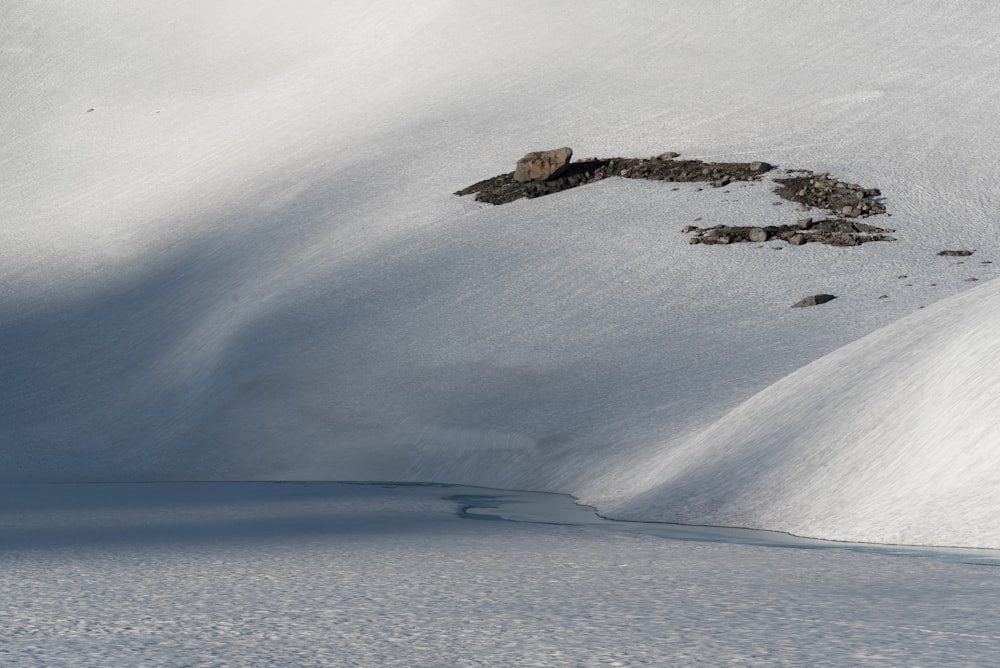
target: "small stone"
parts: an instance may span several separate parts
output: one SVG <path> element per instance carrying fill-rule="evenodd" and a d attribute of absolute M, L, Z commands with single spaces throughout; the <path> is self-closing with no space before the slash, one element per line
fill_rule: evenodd
<path fill-rule="evenodd" d="M 972 255 L 973 251 L 969 250 L 943 250 L 938 253 L 939 256 L 964 257 Z"/>
<path fill-rule="evenodd" d="M 788 238 L 788 243 L 792 245 L 801 245 L 805 244 L 807 240 L 805 235 L 801 234 L 795 234 Z"/>
<path fill-rule="evenodd" d="M 888 295 L 882 294 L 884 295 L 880 295 L 878 299 L 882 300 L 883 299 L 888 299 L 889 297 Z"/>
<path fill-rule="evenodd" d="M 558 149 L 528 153 L 518 161 L 514 174 L 514 180 L 523 183 L 531 181 L 543 181 L 557 177 L 569 166 L 572 155 L 572 148 L 564 147 Z"/>
<path fill-rule="evenodd" d="M 841 215 L 847 217 L 854 216 L 854 208 L 851 206 L 844 206 L 841 211 Z"/>
<path fill-rule="evenodd" d="M 762 243 L 768 240 L 768 235 L 766 231 L 762 228 L 756 227 L 758 228 L 752 228 L 748 233 L 748 237 L 749 241 L 757 243 Z"/>
<path fill-rule="evenodd" d="M 809 210 L 809 207 L 804 204 L 800 203 L 796 208 L 797 211 L 801 212 L 805 212 Z"/>
<path fill-rule="evenodd" d="M 751 172 L 760 173 L 766 172 L 772 169 L 771 165 L 765 162 L 761 161 L 754 161 L 749 164 L 749 168 Z"/>
<path fill-rule="evenodd" d="M 809 218 L 805 218 L 799 219 L 796 223 L 796 228 L 804 230 L 809 229 L 813 222 L 813 220 L 810 216 Z"/>
<path fill-rule="evenodd" d="M 661 160 L 671 160 L 680 156 L 680 154 L 672 151 L 668 151 L 661 154 L 657 157 Z"/>
<path fill-rule="evenodd" d="M 696 226 L 691 225 L 687 225 L 682 228 L 682 233 L 689 233 L 694 231 L 698 229 Z"/>
<path fill-rule="evenodd" d="M 971 277 L 964 280 L 967 282 L 974 282 L 978 281 L 978 278 L 975 277 Z"/>
<path fill-rule="evenodd" d="M 699 237 L 692 237 L 689 239 L 689 243 L 693 245 L 696 244 L 702 243 L 702 239 Z"/>
<path fill-rule="evenodd" d="M 836 295 L 824 294 L 819 294 L 806 297 L 791 306 L 794 308 L 813 306 L 829 302 L 836 298 Z"/>

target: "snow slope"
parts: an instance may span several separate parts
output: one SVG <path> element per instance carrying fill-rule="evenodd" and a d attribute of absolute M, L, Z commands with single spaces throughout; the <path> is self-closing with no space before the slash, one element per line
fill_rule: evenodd
<path fill-rule="evenodd" d="M 1000 486 L 1000 463 L 995 445 L 1000 429 L 1000 395 L 993 389 L 1000 374 L 1000 341 L 992 326 L 1000 305 L 1000 282 L 995 281 L 926 308 L 824 357 L 767 388 L 685 443 L 664 453 L 634 481 L 645 480 L 650 487 L 611 512 L 624 515 L 658 517 L 666 513 L 685 523 L 761 526 L 798 533 L 882 543 L 1000 545 L 1000 532 L 991 498 Z"/>
<path fill-rule="evenodd" d="M 0 11 L 0 80 L 8 94 L 0 129 L 0 286 L 0 444 L 0 481 L 252 479 L 396 479 L 448 481 L 571 492 L 604 506 L 666 520 L 697 516 L 825 535 L 998 545 L 993 528 L 979 530 L 966 493 L 992 502 L 989 479 L 964 492 L 930 491 L 921 477 L 942 467 L 941 448 L 905 449 L 913 439 L 904 396 L 887 402 L 892 443 L 860 452 L 810 425 L 793 423 L 796 454 L 747 515 L 724 484 L 690 501 L 731 510 L 690 514 L 661 483 L 673 479 L 672 457 L 701 466 L 695 443 L 717 452 L 713 435 L 735 427 L 733 409 L 800 367 L 994 274 L 998 247 L 990 206 L 998 194 L 995 164 L 999 10 L 989 3 L 843 3 L 805 11 L 790 1 L 685 5 L 514 2 L 499 6 L 446 2 L 372 8 L 369 3 L 211 2 L 138 8 L 121 1 L 84 7 L 53 1 L 7 3 Z M 690 247 L 678 229 L 691 221 L 791 222 L 798 215 L 762 185 L 707 191 L 614 179 L 542 199 L 490 208 L 449 193 L 505 170 L 528 150 L 571 145 L 578 156 L 653 155 L 668 149 L 707 159 L 757 159 L 824 172 L 884 190 L 899 242 L 853 248 Z M 856 515 L 843 515 L 841 477 L 881 470 L 902 453 L 912 461 L 857 500 Z M 977 426 L 966 451 L 971 468 L 986 468 L 995 425 L 960 401 L 939 409 Z M 894 378 L 901 351 L 838 358 L 857 378 Z M 733 486 L 748 493 L 772 450 L 751 442 L 739 457 L 755 465 L 732 473 Z M 932 535 L 903 527 L 930 504 L 954 521 Z M 953 353 L 924 339 L 912 344 L 928 368 L 951 368 Z M 809 449 L 843 447 L 846 464 L 829 480 Z M 964 332 L 974 349 L 989 349 L 988 312 Z M 789 304 L 818 291 L 841 297 L 819 308 L 791 310 Z M 788 499 L 806 489 L 827 495 L 808 511 Z M 948 246 L 977 250 L 965 263 L 935 255 Z M 935 388 L 949 376 L 923 378 L 930 396 L 954 397 Z M 984 376 L 967 380 L 985 397 L 994 385 Z M 892 384 L 866 390 L 884 398 L 900 391 Z M 823 384 L 811 369 L 795 383 Z"/>

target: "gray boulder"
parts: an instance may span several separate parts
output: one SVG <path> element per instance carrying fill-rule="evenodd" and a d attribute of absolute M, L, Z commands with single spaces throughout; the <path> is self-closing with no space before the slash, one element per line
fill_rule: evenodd
<path fill-rule="evenodd" d="M 812 295 L 804 298 L 791 306 L 794 308 L 812 306 L 829 302 L 836 298 L 836 296 L 828 294 L 818 294 L 816 295 Z"/>
<path fill-rule="evenodd" d="M 514 174 L 514 180 L 523 183 L 531 181 L 543 181 L 558 177 L 569 166 L 573 151 L 569 146 L 557 149 L 529 153 L 518 161 Z"/>

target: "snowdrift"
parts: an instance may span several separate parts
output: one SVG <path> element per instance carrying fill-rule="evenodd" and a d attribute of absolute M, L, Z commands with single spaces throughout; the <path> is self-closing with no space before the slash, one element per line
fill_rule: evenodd
<path fill-rule="evenodd" d="M 664 454 L 646 475 L 655 485 L 612 511 L 630 517 L 673 517 L 684 523 L 765 527 L 801 534 L 856 541 L 907 544 L 1000 545 L 1000 535 L 993 498 L 1000 487 L 1000 394 L 995 390 L 1000 373 L 1000 339 L 995 324 L 1000 302 L 1000 282 L 995 281 L 922 310 L 820 359 L 761 392 L 693 438 Z"/>
<path fill-rule="evenodd" d="M 930 454 L 901 454 L 924 467 L 889 466 L 883 454 L 898 447 L 916 403 L 897 396 L 898 362 L 837 353 L 842 365 L 885 403 L 877 422 L 891 444 L 862 451 L 845 442 L 842 416 L 816 431 L 821 412 L 793 421 L 758 413 L 755 425 L 778 441 L 734 442 L 734 467 L 787 454 L 757 502 L 742 502 L 760 476 L 723 471 L 693 451 L 722 452 L 716 437 L 740 421 L 729 413 L 790 373 L 913 312 L 996 276 L 1000 255 L 993 214 L 1000 143 L 991 111 L 1000 105 L 995 37 L 1000 11 L 993 4 L 847 3 L 806 11 L 793 2 L 682 5 L 514 2 L 501 7 L 448 1 L 379 9 L 366 2 L 302 3 L 212 1 L 190 7 L 109 2 L 71 8 L 57 2 L 8 2 L 0 12 L 0 77 L 8 98 L 0 128 L 0 350 L 0 481 L 309 479 L 426 480 L 569 492 L 605 507 L 665 520 L 691 518 L 852 537 L 925 541 L 919 507 L 953 518 L 927 540 L 949 543 L 994 540 L 963 522 L 974 497 L 986 517 L 995 486 L 982 475 L 958 492 L 953 470 L 932 471 Z M 693 223 L 789 224 L 802 214 L 775 202 L 771 184 L 706 190 L 613 179 L 539 199 L 492 207 L 450 193 L 506 170 L 525 152 L 566 145 L 579 155 L 648 157 L 668 150 L 705 160 L 764 160 L 784 168 L 805 168 L 882 189 L 899 241 L 852 248 L 691 247 L 679 229 Z M 948 444 L 967 438 L 968 469 L 988 471 L 990 426 L 964 402 L 947 406 L 955 422 L 979 427 L 948 431 Z M 928 373 L 960 367 L 962 350 L 925 350 L 926 336 L 912 349 Z M 980 339 L 990 314 L 976 309 L 949 323 L 948 332 Z M 843 507 L 852 474 L 864 488 L 853 515 L 823 515 L 823 508 Z M 682 480 L 698 475 L 735 481 L 697 494 Z M 810 309 L 789 309 L 800 298 L 823 291 L 839 299 Z M 813 489 L 815 517 L 787 497 Z M 936 256 L 950 246 L 976 250 L 966 262 Z M 989 378 L 972 378 L 980 400 L 991 395 Z M 953 381 L 943 375 L 922 379 L 925 389 Z M 674 479 L 689 503 L 661 485 Z"/>

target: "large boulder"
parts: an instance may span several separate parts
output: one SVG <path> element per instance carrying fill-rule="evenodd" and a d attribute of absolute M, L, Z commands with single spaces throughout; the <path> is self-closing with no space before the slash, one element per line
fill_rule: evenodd
<path fill-rule="evenodd" d="M 520 182 L 543 181 L 557 177 L 569 166 L 572 155 L 572 149 L 567 147 L 556 149 L 529 153 L 518 161 L 514 174 L 514 180 Z"/>

